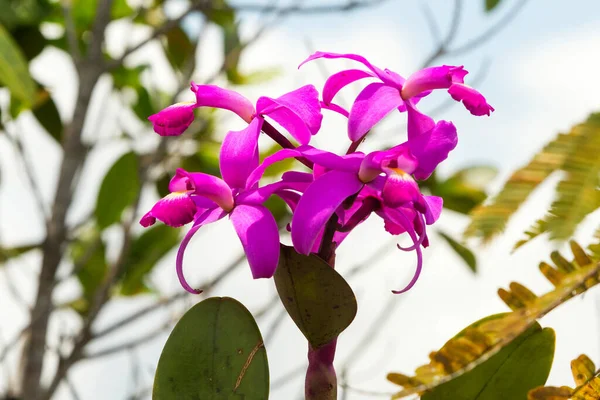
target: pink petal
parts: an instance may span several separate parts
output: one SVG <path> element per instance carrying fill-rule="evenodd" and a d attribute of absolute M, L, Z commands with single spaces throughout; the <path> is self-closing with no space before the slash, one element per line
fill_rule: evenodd
<path fill-rule="evenodd" d="M 144 215 L 140 221 L 141 226 L 147 227 L 154 224 L 155 220 L 157 219 L 169 226 L 175 227 L 179 227 L 193 221 L 197 209 L 196 205 L 187 192 L 176 192 L 169 194 L 157 202 L 148 213 Z"/>
<path fill-rule="evenodd" d="M 253 188 L 259 181 L 268 167 L 272 165 L 277 162 L 282 161 L 289 158 L 300 157 L 302 156 L 301 152 L 295 149 L 282 149 L 271 155 L 265 158 L 261 164 L 251 173 L 247 179 L 246 184 L 247 189 Z"/>
<path fill-rule="evenodd" d="M 261 97 L 257 102 L 257 109 L 259 113 L 267 113 L 259 110 L 269 107 L 274 103 L 278 105 L 286 108 L 298 116 L 305 124 L 313 136 L 319 131 L 323 117 L 321 113 L 321 109 L 319 101 L 319 94 L 316 88 L 312 85 L 307 85 L 274 99 L 266 97 Z"/>
<path fill-rule="evenodd" d="M 425 220 L 428 226 L 437 221 L 441 214 L 443 207 L 443 198 L 436 196 L 423 196 L 425 202 L 427 206 L 427 209 L 425 215 Z"/>
<path fill-rule="evenodd" d="M 371 128 L 390 112 L 405 103 L 400 96 L 398 89 L 381 83 L 372 83 L 365 87 L 357 97 L 350 111 L 348 123 L 348 130 L 349 138 L 353 141 L 357 140 L 364 136 Z"/>
<path fill-rule="evenodd" d="M 304 64 L 310 61 L 321 58 L 332 59 L 342 58 L 349 59 L 362 63 L 365 66 L 379 78 L 384 82 L 392 85 L 400 87 L 404 81 L 399 75 L 388 70 L 383 70 L 373 65 L 365 58 L 359 55 L 353 54 L 344 54 L 318 51 L 311 55 L 299 65 L 299 69 Z"/>
<path fill-rule="evenodd" d="M 221 173 L 224 181 L 232 188 L 244 188 L 247 179 L 250 174 L 259 165 L 258 139 L 263 122 L 262 117 L 258 116 L 252 120 L 248 127 L 240 131 L 231 131 L 226 135 L 221 147 L 219 160 Z"/>
<path fill-rule="evenodd" d="M 254 279 L 261 278 L 268 278 L 272 277 L 278 264 L 280 247 L 278 227 L 274 218 L 267 208 L 263 206 L 240 204 L 230 213 L 230 218 L 239 237 L 247 257 L 252 273 Z"/>
<path fill-rule="evenodd" d="M 415 138 L 431 130 L 435 127 L 435 123 L 433 119 L 417 110 L 413 103 L 412 99 L 411 101 L 406 102 L 408 120 L 407 118 L 407 133 L 409 142 Z"/>
<path fill-rule="evenodd" d="M 488 104 L 484 96 L 473 88 L 463 84 L 453 84 L 448 91 L 452 98 L 457 101 L 461 101 L 464 105 L 472 114 L 477 116 L 488 115 L 495 110 L 490 104 Z"/>
<path fill-rule="evenodd" d="M 388 175 L 382 193 L 382 197 L 384 204 L 390 207 L 395 208 L 419 199 L 421 195 L 417 184 L 412 177 L 403 171 L 399 170 L 387 169 Z"/>
<path fill-rule="evenodd" d="M 257 109 L 259 114 L 269 117 L 275 121 L 291 134 L 300 144 L 308 144 L 311 138 L 312 134 L 305 122 L 301 117 L 288 108 L 278 104 L 272 99 L 265 97 L 261 97 L 257 103 Z"/>
<path fill-rule="evenodd" d="M 429 131 L 413 137 L 408 141 L 408 145 L 412 154 L 418 159 L 418 167 L 414 174 L 417 179 L 422 180 L 427 179 L 438 165 L 447 158 L 449 152 L 455 148 L 458 142 L 457 132 L 455 126 L 450 122 L 441 120 Z"/>
<path fill-rule="evenodd" d="M 347 118 L 349 117 L 349 113 L 347 110 L 340 106 L 334 103 L 325 104 L 324 102 L 321 102 L 321 108 L 336 112 L 341 115 Z"/>
<path fill-rule="evenodd" d="M 395 294 L 400 294 L 410 290 L 414 286 L 420 275 L 422 268 L 423 260 L 421 246 L 418 245 L 420 241 L 416 234 L 414 228 L 406 216 L 402 212 L 402 211 L 386 208 L 385 213 L 389 219 L 396 224 L 402 226 L 409 235 L 410 236 L 414 246 L 410 247 L 417 253 L 417 263 L 416 270 L 410 282 L 401 290 L 391 290 Z"/>
<path fill-rule="evenodd" d="M 186 175 L 188 180 L 185 185 L 191 185 L 195 195 L 202 196 L 213 201 L 223 209 L 230 212 L 234 205 L 233 195 L 230 187 L 221 179 L 214 176 L 202 173 L 190 173 L 182 169 L 178 169 L 178 172 L 182 175 Z"/>
<path fill-rule="evenodd" d="M 375 76 L 374 74 L 361 70 L 353 69 L 341 71 L 330 76 L 325 83 L 323 89 L 323 102 L 329 105 L 337 93 L 346 86 L 358 80 Z"/>
<path fill-rule="evenodd" d="M 447 66 L 443 66 L 426 68 L 416 72 L 409 76 L 405 82 L 402 89 L 402 99 L 408 99 L 420 94 L 426 92 L 436 89 L 448 88 L 454 83 L 464 83 L 464 77 L 469 73 L 461 66 Z"/>
<path fill-rule="evenodd" d="M 215 85 L 197 85 L 192 82 L 192 90 L 196 95 L 196 107 L 203 107 L 205 106 L 229 110 L 235 113 L 247 122 L 250 123 L 255 113 L 253 105 L 249 100 L 237 92 L 219 87 Z"/>
<path fill-rule="evenodd" d="M 364 184 L 357 177 L 355 173 L 351 173 L 333 170 L 324 174 L 317 179 L 310 185 L 301 198 L 295 211 L 292 220 L 292 230 L 291 234 L 294 247 L 299 253 L 308 255 L 313 247 L 317 237 L 331 216 L 346 198 L 358 192 Z"/>
<path fill-rule="evenodd" d="M 193 236 L 197 231 L 201 227 L 216 221 L 224 217 L 227 213 L 219 208 L 207 210 L 196 219 L 192 227 L 184 237 L 179 247 L 176 259 L 176 270 L 181 286 L 187 291 L 194 294 L 198 294 L 202 292 L 202 290 L 192 288 L 187 282 L 183 273 L 183 259 L 186 247 Z"/>
<path fill-rule="evenodd" d="M 194 102 L 183 102 L 174 104 L 149 117 L 148 120 L 153 124 L 153 128 L 155 132 L 162 136 L 176 136 L 182 134 L 190 125 L 194 119 L 194 113 L 193 111 L 196 106 Z"/>

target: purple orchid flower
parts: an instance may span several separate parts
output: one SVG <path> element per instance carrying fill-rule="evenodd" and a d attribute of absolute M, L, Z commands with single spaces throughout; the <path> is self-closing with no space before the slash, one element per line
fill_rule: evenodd
<path fill-rule="evenodd" d="M 430 67 L 416 72 L 406 79 L 391 70 L 378 68 L 361 56 L 353 54 L 341 54 L 325 52 L 316 52 L 300 64 L 300 66 L 309 61 L 321 58 L 333 59 L 342 58 L 350 59 L 362 63 L 368 70 L 351 69 L 339 72 L 329 77 L 323 88 L 323 107 L 345 114 L 346 110 L 331 102 L 336 94 L 347 85 L 356 81 L 367 78 L 375 78 L 381 80 L 366 86 L 357 97 L 348 115 L 348 133 L 351 140 L 356 141 L 362 138 L 373 126 L 394 109 L 408 112 L 408 132 L 409 140 L 420 135 L 425 134 L 435 128 L 436 124 L 431 118 L 419 112 L 415 107 L 418 101 L 435 89 L 447 89 L 452 98 L 460 102 L 475 116 L 489 115 L 494 109 L 478 91 L 464 84 L 464 77 L 468 72 L 461 66 L 448 66 Z"/>
<path fill-rule="evenodd" d="M 212 85 L 197 85 L 192 81 L 191 90 L 196 94 L 196 102 L 185 102 L 172 105 L 147 118 L 152 122 L 155 132 L 163 136 L 173 136 L 182 134 L 190 125 L 194 118 L 193 109 L 200 107 L 211 107 L 229 110 L 236 114 L 249 124 L 248 128 L 240 132 L 257 137 L 262 128 L 265 115 L 272 119 L 284 128 L 301 144 L 308 144 L 312 136 L 319 131 L 322 120 L 317 89 L 312 85 L 307 85 L 274 99 L 264 96 L 259 98 L 255 108 L 249 100 L 237 92 Z M 256 119 L 258 123 L 252 124 Z"/>
<path fill-rule="evenodd" d="M 415 250 L 417 255 L 417 267 L 414 277 L 405 288 L 393 293 L 402 293 L 410 289 L 416 283 L 422 267 L 422 257 L 420 246 L 428 246 L 425 225 L 432 225 L 439 217 L 442 207 L 442 199 L 435 196 L 425 196 L 420 193 L 418 186 L 411 175 L 419 170 L 418 159 L 411 154 L 409 147 L 406 143 L 389 150 L 373 152 L 367 155 L 358 152 L 344 156 L 340 156 L 308 146 L 301 146 L 296 149 L 284 149 L 266 158 L 260 166 L 248 177 L 247 185 L 255 185 L 269 165 L 290 157 L 304 157 L 315 164 L 315 180 L 302 190 L 302 195 L 293 206 L 294 211 L 291 224 L 291 232 L 292 242 L 297 252 L 306 255 L 316 251 L 327 222 L 335 212 L 342 224 L 337 229 L 340 234 L 334 240 L 338 246 L 349 232 L 374 212 L 384 220 L 387 231 L 395 235 L 407 232 L 414 245 L 401 250 Z M 353 196 L 357 196 L 356 200 L 346 208 L 344 202 Z M 436 160 L 430 160 L 430 165 L 434 164 Z"/>
<path fill-rule="evenodd" d="M 192 294 L 202 292 L 190 287 L 183 274 L 183 258 L 186 247 L 193 236 L 202 226 L 218 221 L 228 215 L 243 246 L 254 278 L 268 278 L 272 276 L 277 266 L 279 257 L 279 233 L 276 221 L 270 212 L 263 204 L 272 194 L 280 194 L 283 199 L 289 199 L 289 194 L 303 191 L 312 180 L 301 173 L 285 173 L 281 181 L 258 188 L 258 183 L 253 181 L 251 185 L 239 185 L 239 182 L 246 182 L 249 173 L 259 165 L 255 139 L 242 137 L 234 150 L 233 140 L 229 140 L 229 147 L 222 147 L 220 164 L 223 179 L 203 173 L 191 173 L 179 168 L 169 184 L 170 194 L 161 199 L 139 220 L 142 226 L 147 227 L 155 223 L 157 219 L 170 226 L 177 227 L 182 226 L 193 221 L 193 225 L 184 238 L 177 253 L 176 265 L 177 275 L 183 287 Z M 240 169 L 235 158 L 236 154 L 251 164 Z M 259 119 L 255 118 L 250 125 L 259 124 Z"/>

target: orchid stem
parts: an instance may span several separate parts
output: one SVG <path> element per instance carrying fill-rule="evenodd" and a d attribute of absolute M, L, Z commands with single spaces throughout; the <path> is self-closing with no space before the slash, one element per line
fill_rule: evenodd
<path fill-rule="evenodd" d="M 305 400 L 337 400 L 337 379 L 335 370 L 333 364 L 337 341 L 337 337 L 327 344 L 318 348 L 314 349 L 309 345 L 308 357 L 309 363 L 306 375 L 305 384 Z"/>
<path fill-rule="evenodd" d="M 350 154 L 356 152 L 356 151 L 361 143 L 362 143 L 368 133 L 367 131 L 367 134 L 364 135 L 358 139 L 352 142 L 349 147 L 346 153 L 346 154 Z"/>
<path fill-rule="evenodd" d="M 283 148 L 293 149 L 297 147 L 288 139 L 283 135 L 274 127 L 270 123 L 265 120 L 262 126 L 262 131 L 270 137 Z M 311 169 L 313 168 L 313 163 L 303 157 L 298 157 L 297 160 Z"/>

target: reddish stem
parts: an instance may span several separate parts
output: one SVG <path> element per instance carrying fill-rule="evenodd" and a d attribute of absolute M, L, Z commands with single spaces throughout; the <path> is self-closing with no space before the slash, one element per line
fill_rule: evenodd
<path fill-rule="evenodd" d="M 350 154 L 356 152 L 356 151 L 359 146 L 364 140 L 368 132 L 367 133 L 355 141 L 352 142 L 349 147 L 346 153 L 346 154 Z"/>
<path fill-rule="evenodd" d="M 337 341 L 337 337 L 329 343 L 316 349 L 309 347 L 308 356 L 309 364 L 306 375 L 305 384 L 305 400 L 337 400 L 337 382 L 336 373 L 333 364 Z"/>

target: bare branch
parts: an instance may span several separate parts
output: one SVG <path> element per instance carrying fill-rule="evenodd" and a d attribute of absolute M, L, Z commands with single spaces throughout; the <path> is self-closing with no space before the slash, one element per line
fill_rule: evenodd
<path fill-rule="evenodd" d="M 81 59 L 81 53 L 79 47 L 77 34 L 72 12 L 72 5 L 66 2 L 62 2 L 62 7 L 63 15 L 65 22 L 65 33 L 71 56 L 77 69 L 79 68 L 79 63 Z"/>
<path fill-rule="evenodd" d="M 149 332 L 144 335 L 137 337 L 133 340 L 118 344 L 108 348 L 91 353 L 84 353 L 82 357 L 87 360 L 100 358 L 106 356 L 117 353 L 123 351 L 132 349 L 142 345 L 156 338 L 162 334 L 172 326 L 172 322 L 170 321 Z"/>
<path fill-rule="evenodd" d="M 296 5 L 284 6 L 255 4 L 249 4 L 231 5 L 231 7 L 237 11 L 256 12 L 270 12 L 290 14 L 321 14 L 345 12 L 355 10 L 360 8 L 373 7 L 382 4 L 388 0 L 365 0 L 361 1 L 357 0 L 350 0 L 342 3 L 323 5 L 308 6 Z"/>

